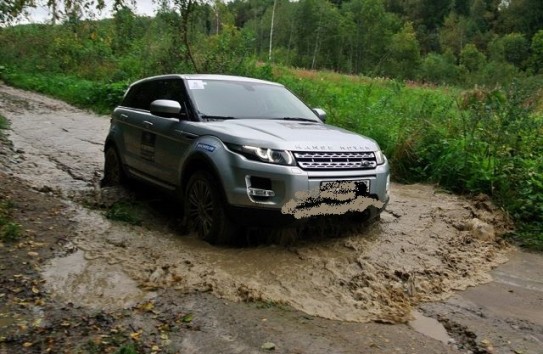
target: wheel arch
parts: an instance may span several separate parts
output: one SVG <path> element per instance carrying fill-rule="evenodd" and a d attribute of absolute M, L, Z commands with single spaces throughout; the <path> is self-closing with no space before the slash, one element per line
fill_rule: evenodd
<path fill-rule="evenodd" d="M 182 199 L 184 198 L 185 189 L 190 178 L 195 172 L 201 170 L 210 173 L 219 183 L 220 189 L 220 193 L 223 201 L 227 202 L 226 193 L 225 194 L 224 184 L 219 172 L 216 166 L 210 158 L 203 153 L 195 153 L 186 160 L 183 166 L 181 177 L 179 192 Z"/>

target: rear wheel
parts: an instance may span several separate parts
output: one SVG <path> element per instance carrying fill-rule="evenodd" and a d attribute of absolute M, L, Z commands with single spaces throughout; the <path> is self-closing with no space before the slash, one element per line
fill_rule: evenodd
<path fill-rule="evenodd" d="M 104 169 L 104 176 L 102 182 L 102 186 L 115 186 L 120 185 L 125 182 L 126 179 L 120 158 L 116 149 L 113 145 L 106 148 L 105 156 Z"/>
<path fill-rule="evenodd" d="M 196 171 L 190 178 L 187 184 L 184 197 L 184 209 L 189 226 L 204 240 L 213 244 L 230 244 L 238 235 L 240 228 L 229 219 L 226 213 L 226 203 L 224 202 L 218 181 L 209 173 L 204 171 Z"/>

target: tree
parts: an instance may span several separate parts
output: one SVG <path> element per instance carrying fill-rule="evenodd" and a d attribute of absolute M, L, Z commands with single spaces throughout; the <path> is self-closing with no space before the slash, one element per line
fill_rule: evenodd
<path fill-rule="evenodd" d="M 535 73 L 541 72 L 543 69 L 543 29 L 537 32 L 532 38 L 531 49 L 532 54 L 530 60 L 531 58 L 531 67 Z"/>
<path fill-rule="evenodd" d="M 475 45 L 471 44 L 467 44 L 462 50 L 460 54 L 460 64 L 464 66 L 471 73 L 479 71 L 484 65 L 486 61 L 485 55 L 478 50 Z"/>
<path fill-rule="evenodd" d="M 527 38 L 532 38 L 534 34 L 538 32 L 543 26 L 543 1 L 539 0 L 510 0 L 508 1 L 504 1 L 500 13 L 498 26 L 501 33 L 507 33 L 516 32 L 525 34 Z"/>
<path fill-rule="evenodd" d="M 408 22 L 404 25 L 401 31 L 393 35 L 387 51 L 387 58 L 384 65 L 384 70 L 386 74 L 402 79 L 414 79 L 420 63 L 420 47 L 416 37 L 412 23 Z"/>
<path fill-rule="evenodd" d="M 452 84 L 457 82 L 459 73 L 457 67 L 455 64 L 455 58 L 451 55 L 443 55 L 435 53 L 431 53 L 423 59 L 420 68 L 420 79 L 437 84 L 442 84 L 447 83 Z"/>
<path fill-rule="evenodd" d="M 524 66 L 524 62 L 528 59 L 529 49 L 529 44 L 523 34 L 517 33 L 511 33 L 506 35 L 502 38 L 504 53 L 504 57 L 506 61 L 520 68 Z"/>
<path fill-rule="evenodd" d="M 440 43 L 443 51 L 450 50 L 457 56 L 459 55 L 462 49 L 469 42 L 473 32 L 473 23 L 467 18 L 463 16 L 458 16 L 454 11 L 449 14 L 440 30 L 439 37 L 440 35 Z"/>
<path fill-rule="evenodd" d="M 354 32 L 350 34 L 350 42 L 348 45 L 350 49 L 350 54 L 353 70 L 356 73 L 375 74 L 381 71 L 380 67 L 385 57 L 387 48 L 391 40 L 392 35 L 401 28 L 399 19 L 393 14 L 386 12 L 383 1 L 381 0 L 352 0 L 344 5 L 342 9 L 345 15 L 352 24 Z"/>

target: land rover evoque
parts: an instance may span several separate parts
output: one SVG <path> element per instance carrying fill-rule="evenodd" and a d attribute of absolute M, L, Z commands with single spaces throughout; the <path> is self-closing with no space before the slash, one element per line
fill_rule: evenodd
<path fill-rule="evenodd" d="M 175 192 L 180 197 L 183 218 L 203 239 L 213 242 L 228 242 L 242 225 L 277 225 L 311 217 L 348 213 L 366 218 L 375 218 L 384 209 L 389 199 L 389 166 L 387 160 L 374 140 L 340 128 L 325 124 L 325 112 L 319 109 L 311 109 L 281 84 L 237 76 L 195 75 L 166 75 L 147 78 L 133 83 L 126 92 L 121 103 L 112 113 L 111 126 L 105 142 L 104 184 L 118 184 L 129 178 L 135 178 Z"/>

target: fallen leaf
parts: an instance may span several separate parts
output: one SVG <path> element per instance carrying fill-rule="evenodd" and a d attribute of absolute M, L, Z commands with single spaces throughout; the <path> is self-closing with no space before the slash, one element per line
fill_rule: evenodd
<path fill-rule="evenodd" d="M 27 348 L 32 346 L 34 344 L 30 342 L 25 342 L 23 345 L 23 347 Z"/>
<path fill-rule="evenodd" d="M 140 331 L 134 332 L 130 334 L 131 339 L 135 340 L 139 340 L 141 336 L 142 332 L 141 329 Z"/>
<path fill-rule="evenodd" d="M 274 343 L 270 342 L 268 342 L 264 343 L 261 347 L 261 349 L 266 350 L 275 350 L 276 347 Z"/>
<path fill-rule="evenodd" d="M 34 294 L 38 294 L 40 292 L 38 288 L 34 287 L 32 287 L 32 291 Z"/>
<path fill-rule="evenodd" d="M 485 346 L 487 346 L 491 345 L 491 341 L 488 339 L 482 339 L 480 343 Z"/>
<path fill-rule="evenodd" d="M 141 304 L 137 307 L 141 310 L 150 312 L 151 311 L 154 309 L 154 304 L 150 302 L 146 302 L 148 303 Z"/>
<path fill-rule="evenodd" d="M 182 320 L 183 323 L 189 323 L 193 320 L 193 316 L 190 312 L 189 314 L 184 315 L 181 320 Z"/>
<path fill-rule="evenodd" d="M 28 252 L 27 255 L 31 257 L 38 257 L 39 255 L 39 253 L 31 251 L 32 252 Z"/>

